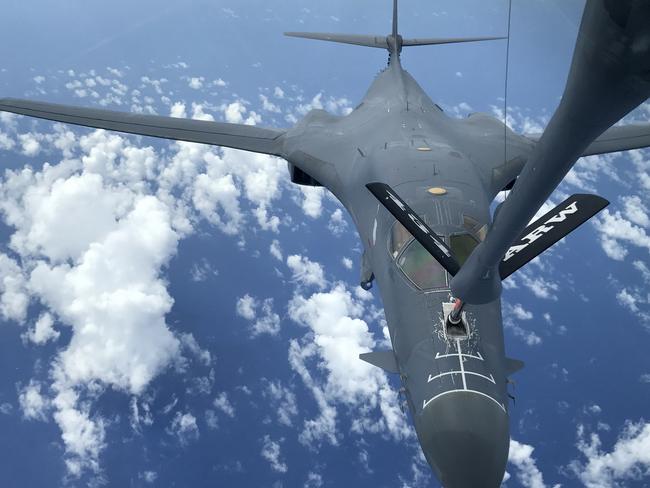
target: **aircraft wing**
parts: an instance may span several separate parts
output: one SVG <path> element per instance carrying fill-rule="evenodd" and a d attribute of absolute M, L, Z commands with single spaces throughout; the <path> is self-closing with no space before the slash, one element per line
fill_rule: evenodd
<path fill-rule="evenodd" d="M 285 131 L 245 125 L 213 122 L 179 118 L 129 113 L 16 99 L 0 99 L 0 111 L 3 111 L 77 125 L 154 137 L 229 147 L 254 152 L 281 156 L 281 137 Z"/>
<path fill-rule="evenodd" d="M 650 123 L 640 123 L 621 126 L 614 126 L 607 130 L 587 147 L 581 156 L 587 156 L 650 147 Z M 540 140 L 541 134 L 527 134 L 524 136 L 536 142 Z"/>

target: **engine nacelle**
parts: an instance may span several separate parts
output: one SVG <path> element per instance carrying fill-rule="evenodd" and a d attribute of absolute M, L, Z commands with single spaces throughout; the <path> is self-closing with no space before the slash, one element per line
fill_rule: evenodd
<path fill-rule="evenodd" d="M 308 174 L 303 171 L 292 164 L 288 162 L 288 167 L 290 175 L 291 181 L 293 183 L 304 186 L 321 187 L 322 185 L 316 180 Z"/>

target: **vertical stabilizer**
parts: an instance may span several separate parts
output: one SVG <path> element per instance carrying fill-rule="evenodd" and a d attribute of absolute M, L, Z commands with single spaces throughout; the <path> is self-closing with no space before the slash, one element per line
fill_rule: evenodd
<path fill-rule="evenodd" d="M 398 0 L 393 0 L 393 14 L 392 33 L 393 37 L 397 38 L 398 34 Z"/>

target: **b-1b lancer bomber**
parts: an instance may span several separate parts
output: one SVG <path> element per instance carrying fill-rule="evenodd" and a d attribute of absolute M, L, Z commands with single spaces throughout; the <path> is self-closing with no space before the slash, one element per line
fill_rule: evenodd
<path fill-rule="evenodd" d="M 292 183 L 325 187 L 334 194 L 351 214 L 363 245 L 361 285 L 368 290 L 376 280 L 382 297 L 393 350 L 364 353 L 360 358 L 389 372 L 398 374 L 423 452 L 435 475 L 446 488 L 499 487 L 503 479 L 509 450 L 508 379 L 524 364 L 505 355 L 500 297 L 501 281 L 604 208 L 609 202 L 595 195 L 575 194 L 531 224 L 531 219 L 580 157 L 650 146 L 650 124 L 614 125 L 650 96 L 650 3 L 646 0 L 586 0 L 566 88 L 556 111 L 542 134 L 516 134 L 494 117 L 477 113 L 465 119 L 448 118 L 401 65 L 400 56 L 403 47 L 492 40 L 496 38 L 443 39 L 405 39 L 398 33 L 397 4 L 394 0 L 392 32 L 386 36 L 309 33 L 287 33 L 291 36 L 385 49 L 389 52 L 388 66 L 377 76 L 358 107 L 344 118 L 315 109 L 294 127 L 286 130 L 108 111 L 15 99 L 0 99 L 0 110 L 67 123 L 143 135 L 228 147 L 278 156 L 287 160 Z M 492 215 L 489 206 L 503 189 L 512 189 Z"/>

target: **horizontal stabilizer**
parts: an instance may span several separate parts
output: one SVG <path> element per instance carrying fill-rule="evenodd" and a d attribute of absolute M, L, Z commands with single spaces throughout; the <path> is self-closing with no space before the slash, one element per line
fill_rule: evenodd
<path fill-rule="evenodd" d="M 610 203 L 605 199 L 596 195 L 582 194 L 575 194 L 535 221 L 527 226 L 520 236 L 509 248 L 499 266 L 499 273 L 503 280 L 520 268 L 560 240 L 606 207 Z"/>
<path fill-rule="evenodd" d="M 509 376 L 519 371 L 524 368 L 525 364 L 523 361 L 517 359 L 509 358 L 506 357 L 506 376 Z"/>
<path fill-rule="evenodd" d="M 365 185 L 378 200 L 411 234 L 441 265 L 445 269 L 453 276 L 457 273 L 460 267 L 457 260 L 443 240 L 429 228 L 427 224 L 405 203 L 389 185 L 383 183 L 376 182 Z"/>
<path fill-rule="evenodd" d="M 403 39 L 402 42 L 402 46 L 413 46 L 436 45 L 449 44 L 462 43 L 486 41 L 507 39 L 507 37 L 476 37 L 472 38 L 425 38 Z"/>
<path fill-rule="evenodd" d="M 324 33 L 292 32 L 285 32 L 286 36 L 333 42 L 349 44 L 370 47 L 387 49 L 389 48 L 386 36 L 354 35 L 346 34 Z"/>
<path fill-rule="evenodd" d="M 381 368 L 390 373 L 399 373 L 399 369 L 398 369 L 394 354 L 392 350 L 385 351 L 377 351 L 360 354 L 358 358 L 374 366 Z"/>
<path fill-rule="evenodd" d="M 0 99 L 0 111 L 3 111 L 66 123 L 133 134 L 228 147 L 266 154 L 281 155 L 281 137 L 285 131 L 238 124 L 234 124 L 179 118 L 121 112 L 100 109 L 79 107 L 17 99 Z"/>
<path fill-rule="evenodd" d="M 391 49 L 390 41 L 387 36 L 358 35 L 348 34 L 324 33 L 294 32 L 285 32 L 286 36 L 333 42 L 356 45 L 376 48 Z M 403 47 L 410 46 L 439 45 L 507 39 L 504 37 L 483 37 L 461 38 L 425 38 L 403 39 L 399 36 L 399 50 Z"/>

